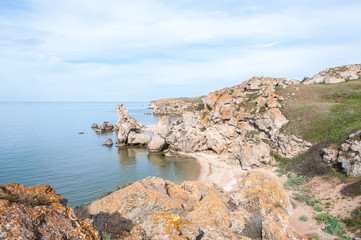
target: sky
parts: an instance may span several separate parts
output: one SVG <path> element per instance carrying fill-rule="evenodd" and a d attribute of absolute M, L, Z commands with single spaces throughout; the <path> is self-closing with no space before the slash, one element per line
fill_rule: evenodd
<path fill-rule="evenodd" d="M 355 0 L 272 0 L 131 0 L 0 0 L 0 101 L 112 101 L 116 102 L 137 101 L 148 101 L 161 98 L 201 96 L 220 88 L 234 86 L 254 76 L 262 76 L 294 78 L 301 80 L 306 76 L 311 77 L 325 68 L 361 62 L 361 0 Z"/>

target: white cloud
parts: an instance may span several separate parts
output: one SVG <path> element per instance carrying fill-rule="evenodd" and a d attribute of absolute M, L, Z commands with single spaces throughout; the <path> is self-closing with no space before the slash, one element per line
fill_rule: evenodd
<path fill-rule="evenodd" d="M 187 85 L 194 92 L 198 87 L 200 93 L 236 83 L 254 75 L 271 75 L 279 77 L 301 77 L 315 73 L 325 67 L 341 64 L 360 62 L 361 44 L 360 22 L 358 14 L 361 9 L 361 4 L 356 1 L 347 1 L 340 5 L 335 1 L 294 1 L 293 4 L 283 1 L 261 2 L 255 3 L 248 1 L 228 1 L 229 5 L 221 1 L 199 1 L 197 5 L 190 1 L 175 1 L 170 3 L 163 1 L 118 1 L 114 0 L 100 1 L 81 0 L 77 1 L 64 0 L 59 1 L 32 0 L 24 10 L 7 9 L 0 16 L 0 29 L 2 33 L 0 37 L 0 70 L 2 74 L 0 81 L 6 89 L 0 100 L 13 100 L 21 97 L 25 100 L 46 100 L 50 98 L 57 100 L 91 100 L 100 97 L 104 100 L 127 99 L 136 100 L 163 97 L 168 93 L 160 93 L 157 89 L 164 88 L 182 91 Z M 27 88 L 32 88 L 34 94 L 27 92 Z M 190 91 L 177 94 L 185 95 Z M 18 86 L 16 90 L 10 86 Z M 68 91 L 66 95 L 60 91 Z M 152 92 L 162 95 L 155 96 Z"/>

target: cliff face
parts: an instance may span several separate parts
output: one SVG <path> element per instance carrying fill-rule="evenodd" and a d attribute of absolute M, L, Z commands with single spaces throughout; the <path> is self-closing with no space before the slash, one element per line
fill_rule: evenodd
<path fill-rule="evenodd" d="M 90 239 L 100 239 L 98 232 L 94 230 L 89 221 L 80 221 L 75 215 L 72 209 L 64 206 L 65 202 L 63 197 L 56 194 L 52 188 L 48 185 L 44 185 L 36 187 L 27 187 L 16 184 L 9 184 L 5 185 L 0 185 L 0 238 L 3 239 Z"/>
<path fill-rule="evenodd" d="M 198 182 L 184 182 L 180 185 L 158 178 L 152 177 L 136 182 L 125 188 L 117 191 L 78 210 L 77 215 L 84 219 L 93 219 L 96 228 L 100 231 L 106 231 L 114 237 L 122 237 L 126 239 L 261 239 L 303 239 L 293 231 L 288 225 L 288 217 L 292 208 L 283 188 L 277 184 L 273 178 L 267 175 L 259 173 L 251 173 L 238 179 L 237 188 L 231 192 L 225 192 L 216 185 L 209 185 Z M 117 227 L 98 222 L 99 216 L 104 220 L 116 219 Z"/>

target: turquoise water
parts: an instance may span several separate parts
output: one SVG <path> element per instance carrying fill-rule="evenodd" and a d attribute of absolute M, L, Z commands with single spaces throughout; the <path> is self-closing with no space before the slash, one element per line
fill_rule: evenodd
<path fill-rule="evenodd" d="M 135 147 L 119 148 L 114 147 L 109 148 L 101 145 L 107 138 L 111 138 L 115 143 L 116 139 L 115 133 L 98 134 L 90 127 L 93 122 L 101 124 L 106 120 L 115 124 L 117 120 L 115 110 L 117 103 L 100 103 L 38 102 L 34 103 L 9 102 L 0 104 L 0 184 L 5 184 L 13 182 L 30 186 L 49 184 L 60 194 L 69 200 L 68 205 L 72 207 L 91 202 L 106 192 L 114 189 L 120 184 L 139 180 L 149 176 L 156 176 L 177 182 L 185 180 L 190 180 L 196 176 L 200 166 L 193 159 L 185 158 L 170 158 L 154 153 L 150 154 L 145 148 Z M 157 123 L 157 119 L 151 115 L 144 115 L 144 113 L 151 112 L 147 107 L 147 103 L 124 103 L 132 116 L 145 125 Z"/>

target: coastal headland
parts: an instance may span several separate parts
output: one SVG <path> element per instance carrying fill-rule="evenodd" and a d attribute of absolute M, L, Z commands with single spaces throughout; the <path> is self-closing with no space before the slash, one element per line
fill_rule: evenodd
<path fill-rule="evenodd" d="M 167 155 L 184 155 L 196 158 L 201 167 L 197 181 L 186 181 L 178 185 L 160 178 L 150 177 L 121 187 L 112 193 L 87 205 L 74 210 L 68 207 L 62 196 L 57 195 L 50 186 L 27 187 L 15 184 L 0 185 L 0 238 L 7 239 L 272 239 L 351 239 L 360 236 L 361 198 L 361 64 L 352 64 L 323 70 L 311 78 L 306 78 L 301 81 L 293 79 L 262 77 L 254 77 L 233 87 L 228 87 L 212 92 L 203 97 L 164 99 L 149 102 L 154 115 L 159 116 L 159 121 L 156 125 L 146 126 L 136 121 L 122 103 L 116 106 L 118 121 L 114 126 L 110 123 L 92 127 L 101 131 L 116 131 L 116 146 L 140 145 L 145 146 L 152 152 L 161 152 Z"/>

